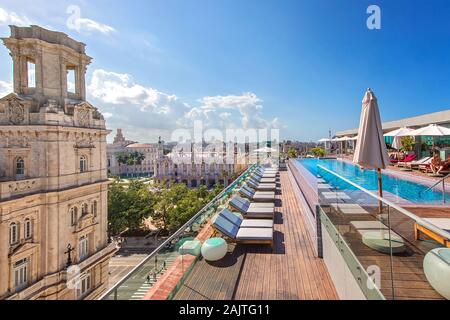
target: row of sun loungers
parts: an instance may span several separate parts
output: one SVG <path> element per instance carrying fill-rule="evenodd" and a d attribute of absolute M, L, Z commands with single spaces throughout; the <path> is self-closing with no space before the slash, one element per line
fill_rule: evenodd
<path fill-rule="evenodd" d="M 240 196 L 234 196 L 228 203 L 229 207 L 222 210 L 212 219 L 212 226 L 217 232 L 238 243 L 255 244 L 273 244 L 273 231 L 275 207 L 274 200 L 278 173 L 277 169 L 257 168 L 248 179 L 246 184 L 239 191 Z"/>

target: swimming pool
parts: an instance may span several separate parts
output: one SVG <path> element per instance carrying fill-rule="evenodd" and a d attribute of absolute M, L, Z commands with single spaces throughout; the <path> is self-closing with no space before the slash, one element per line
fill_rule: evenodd
<path fill-rule="evenodd" d="M 298 159 L 297 161 L 316 177 L 320 170 L 317 165 L 320 165 L 359 185 L 368 190 L 378 190 L 377 172 L 373 170 L 362 170 L 356 165 L 349 162 L 332 159 Z M 398 197 L 417 204 L 442 204 L 443 196 L 442 192 L 431 190 L 425 191 L 429 188 L 427 185 L 407 180 L 388 174 L 382 174 L 383 190 L 384 190 Z M 338 187 L 347 188 L 352 188 L 344 182 L 334 179 L 333 183 Z M 450 199 L 449 193 L 447 191 L 447 199 Z"/>

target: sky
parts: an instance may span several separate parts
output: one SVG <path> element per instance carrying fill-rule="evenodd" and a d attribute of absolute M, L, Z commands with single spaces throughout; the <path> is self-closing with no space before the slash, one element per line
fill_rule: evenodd
<path fill-rule="evenodd" d="M 388 121 L 450 108 L 450 0 L 419 1 L 311 0 L 194 0 L 108 1 L 104 0 L 82 1 L 1 0 L 0 5 L 0 37 L 8 37 L 10 24 L 24 26 L 32 24 L 63 32 L 87 45 L 87 52 L 93 59 L 86 76 L 88 100 L 104 114 L 109 129 L 123 128 L 126 138 L 143 142 L 155 142 L 159 135 L 166 137 L 178 127 L 191 127 L 194 120 L 202 120 L 205 128 L 279 128 L 281 138 L 314 141 L 337 131 L 354 128 L 358 125 L 362 99 L 367 88 L 372 88 L 378 98 L 382 121 Z M 6 47 L 0 46 L 0 96 L 12 91 L 12 62 Z M 368 29 L 366 22 L 370 15 L 366 12 L 369 5 L 379 5 L 381 29 Z"/>

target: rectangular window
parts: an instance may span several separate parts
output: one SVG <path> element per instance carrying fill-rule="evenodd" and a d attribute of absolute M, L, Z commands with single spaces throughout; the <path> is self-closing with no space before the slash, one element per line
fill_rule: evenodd
<path fill-rule="evenodd" d="M 14 283 L 16 290 L 19 290 L 25 287 L 26 287 L 28 280 L 28 259 L 26 258 L 16 262 L 14 265 Z"/>
<path fill-rule="evenodd" d="M 88 237 L 86 236 L 82 236 L 79 240 L 79 257 L 80 261 L 84 259 L 88 256 Z"/>
<path fill-rule="evenodd" d="M 83 276 L 82 277 L 78 284 L 77 291 L 77 296 L 79 299 L 83 297 L 90 292 L 91 288 L 91 276 L 90 271 Z"/>
<path fill-rule="evenodd" d="M 71 93 L 75 93 L 76 92 L 75 81 L 75 69 L 69 69 L 68 67 L 67 72 L 67 92 Z"/>
<path fill-rule="evenodd" d="M 29 88 L 35 88 L 36 86 L 36 71 L 35 64 L 32 60 L 28 60 L 27 63 L 27 84 Z"/>

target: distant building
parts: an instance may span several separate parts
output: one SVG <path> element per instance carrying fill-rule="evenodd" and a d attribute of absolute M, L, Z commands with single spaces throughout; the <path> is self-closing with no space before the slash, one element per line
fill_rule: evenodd
<path fill-rule="evenodd" d="M 107 203 L 108 183 L 106 165 L 106 137 L 109 132 L 105 126 L 105 120 L 98 110 L 85 100 L 85 71 L 91 60 L 85 53 L 85 45 L 70 38 L 66 34 L 47 30 L 38 26 L 24 27 L 11 26 L 11 37 L 2 39 L 13 60 L 14 92 L 0 99 L 0 299 L 95 299 L 105 290 L 108 282 L 108 260 L 115 250 L 115 244 L 108 244 L 107 229 Z M 73 84 L 67 79 L 70 72 L 73 76 Z"/>
<path fill-rule="evenodd" d="M 108 173 L 115 176 L 128 177 L 136 177 L 153 176 L 156 161 L 163 153 L 160 143 L 156 143 L 152 144 L 148 143 L 139 143 L 132 141 L 126 140 L 121 129 L 117 129 L 116 135 L 112 144 L 107 144 L 107 151 Z M 123 160 L 123 155 L 127 155 L 136 153 L 143 154 L 143 158 L 136 163 L 124 163 L 120 161 Z"/>
<path fill-rule="evenodd" d="M 179 183 L 184 183 L 189 187 L 197 187 L 201 185 L 205 185 L 209 187 L 219 184 L 226 186 L 231 182 L 247 167 L 248 161 L 246 154 L 237 152 L 236 147 L 234 153 L 231 157 L 232 161 L 227 161 L 225 153 L 213 151 L 193 151 L 181 152 L 174 151 L 157 159 L 155 167 L 155 179 L 158 183 L 171 181 Z"/>

